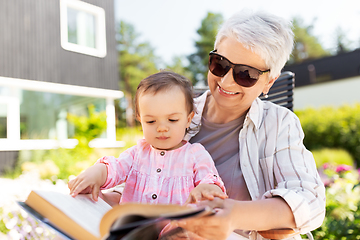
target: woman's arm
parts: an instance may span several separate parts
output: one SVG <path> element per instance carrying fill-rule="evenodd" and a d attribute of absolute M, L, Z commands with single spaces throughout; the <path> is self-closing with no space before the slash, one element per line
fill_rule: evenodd
<path fill-rule="evenodd" d="M 198 204 L 203 205 L 207 205 L 213 208 L 218 208 L 218 212 L 214 215 L 200 218 L 193 218 L 186 220 L 179 221 L 178 225 L 189 231 L 193 232 L 206 239 L 226 239 L 235 229 L 250 230 L 256 230 L 258 231 L 272 229 L 288 228 L 295 227 L 295 224 L 292 211 L 291 210 L 285 201 L 280 198 L 275 197 L 275 198 L 253 201 L 238 201 L 231 199 L 224 199 L 217 198 L 213 201 L 204 201 Z"/>
<path fill-rule="evenodd" d="M 279 130 L 277 136 L 275 144 L 275 153 L 273 157 L 272 170 L 267 172 L 269 179 L 273 176 L 276 180 L 274 189 L 270 189 L 261 197 L 266 198 L 281 197 L 287 203 L 293 214 L 297 228 L 302 234 L 314 230 L 322 224 L 325 214 L 325 188 L 317 171 L 315 161 L 311 152 L 303 145 L 304 134 L 299 120 L 295 114 L 291 112 L 283 112 L 278 119 Z M 271 144 L 268 140 L 267 145 Z"/>

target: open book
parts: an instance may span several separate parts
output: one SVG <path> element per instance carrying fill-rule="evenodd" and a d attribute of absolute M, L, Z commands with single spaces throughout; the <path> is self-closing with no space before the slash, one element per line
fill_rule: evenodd
<path fill-rule="evenodd" d="M 126 239 L 131 240 L 140 239 L 147 240 L 157 239 L 162 229 L 172 220 L 211 214 L 214 212 L 207 208 L 196 208 L 188 206 L 172 205 L 157 205 L 129 203 L 118 205 L 113 208 L 100 198 L 97 202 L 93 201 L 89 195 L 79 195 L 74 198 L 69 195 L 56 192 L 42 191 L 32 191 L 24 202 L 18 202 L 22 207 L 37 219 L 43 222 L 57 231 L 64 237 L 68 239 L 84 239 L 88 240 L 111 239 Z"/>
<path fill-rule="evenodd" d="M 199 217 L 213 214 L 215 211 L 208 208 L 194 208 L 193 206 L 167 205 L 157 205 L 130 203 L 122 204 L 118 205 L 113 208 L 100 198 L 97 202 L 91 200 L 91 195 L 79 195 L 74 198 L 69 195 L 56 192 L 44 191 L 32 191 L 29 195 L 25 202 L 19 202 L 19 205 L 36 218 L 57 231 L 66 239 L 75 239 L 98 240 L 102 239 L 111 240 L 119 239 L 128 240 L 156 240 L 164 227 L 172 220 L 177 220 L 190 217 Z M 283 239 L 298 234 L 291 229 L 278 229 L 258 232 L 264 237 L 270 239 Z M 171 239 L 171 235 L 184 230 L 176 228 L 162 234 L 160 239 Z"/>

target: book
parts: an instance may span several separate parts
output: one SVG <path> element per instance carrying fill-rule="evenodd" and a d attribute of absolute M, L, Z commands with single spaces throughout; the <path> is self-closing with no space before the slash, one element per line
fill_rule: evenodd
<path fill-rule="evenodd" d="M 57 192 L 47 191 L 31 191 L 25 202 L 18 202 L 20 206 L 37 219 L 53 229 L 57 232 L 65 239 L 75 239 L 98 240 L 102 239 L 111 240 L 119 239 L 128 240 L 141 240 L 172 239 L 170 236 L 184 230 L 180 228 L 175 228 L 162 234 L 159 239 L 159 235 L 165 226 L 172 220 L 177 220 L 192 217 L 199 217 L 214 214 L 216 211 L 206 207 L 201 207 L 173 205 L 129 203 L 122 204 L 112 207 L 99 197 L 97 203 L 91 199 L 91 194 L 82 194 L 78 195 L 74 198 L 69 195 Z M 259 231 L 260 235 L 269 239 L 284 239 L 299 234 L 291 229 L 274 229 L 276 230 Z"/>
<path fill-rule="evenodd" d="M 113 208 L 100 198 L 97 202 L 93 201 L 90 194 L 83 194 L 79 195 L 74 198 L 69 195 L 57 192 L 45 191 L 31 191 L 25 202 L 18 202 L 24 209 L 37 219 L 55 230 L 66 239 L 77 239 L 96 240 L 105 239 L 109 240 L 114 239 L 124 239 L 131 240 L 140 239 L 147 240 L 157 239 L 163 228 L 172 220 L 181 219 L 191 217 L 198 217 L 215 213 L 211 209 L 204 207 L 200 208 L 192 206 L 168 205 L 157 204 L 157 205 L 134 203 L 119 204 Z M 179 229 L 174 229 L 169 232 L 179 231 Z M 162 239 L 167 239 L 165 233 Z"/>

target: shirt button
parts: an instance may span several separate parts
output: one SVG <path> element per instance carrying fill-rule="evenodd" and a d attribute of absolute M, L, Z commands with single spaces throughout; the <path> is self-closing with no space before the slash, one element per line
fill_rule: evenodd
<path fill-rule="evenodd" d="M 155 195 L 154 193 L 152 196 L 152 200 L 153 198 L 155 200 L 157 197 L 156 193 Z"/>
<path fill-rule="evenodd" d="M 161 171 L 161 169 L 159 168 L 156 170 L 159 174 Z"/>
<path fill-rule="evenodd" d="M 165 154 L 164 150 L 163 152 L 162 150 L 160 153 L 161 156 L 164 156 Z"/>

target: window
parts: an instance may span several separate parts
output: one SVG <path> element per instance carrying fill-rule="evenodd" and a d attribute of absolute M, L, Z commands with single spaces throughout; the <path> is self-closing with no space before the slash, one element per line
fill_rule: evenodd
<path fill-rule="evenodd" d="M 0 138 L 6 138 L 7 136 L 7 104 L 3 103 L 0 102 Z"/>
<path fill-rule="evenodd" d="M 106 111 L 106 99 L 89 97 L 70 95 L 23 90 L 22 90 L 20 106 L 20 125 L 21 139 L 54 139 L 63 140 L 75 137 L 74 136 L 74 127 L 68 122 L 67 117 L 68 113 L 72 113 L 78 115 L 86 115 L 88 105 L 90 104 L 94 105 L 97 112 Z M 105 133 L 103 137 L 107 137 Z"/>
<path fill-rule="evenodd" d="M 61 32 L 61 46 L 66 50 L 99 57 L 106 57 L 106 42 L 105 19 L 105 13 L 104 9 L 78 0 L 60 0 Z"/>
<path fill-rule="evenodd" d="M 0 139 L 3 138 L 7 138 L 7 131 L 8 125 L 7 123 L 8 107 L 10 100 L 9 96 L 10 92 L 10 90 L 9 88 L 0 86 Z"/>
<path fill-rule="evenodd" d="M 73 148 L 79 143 L 75 137 L 75 127 L 68 118 L 68 113 L 86 117 L 89 113 L 89 105 L 97 113 L 106 112 L 106 131 L 100 136 L 89 143 L 89 147 L 99 147 L 104 148 L 111 147 L 115 148 L 124 146 L 124 142 L 116 141 L 116 129 L 114 100 L 123 97 L 123 93 L 119 91 L 54 83 L 21 79 L 0 77 L 0 151 L 14 151 L 30 149 L 52 149 L 60 147 L 67 148 Z"/>

